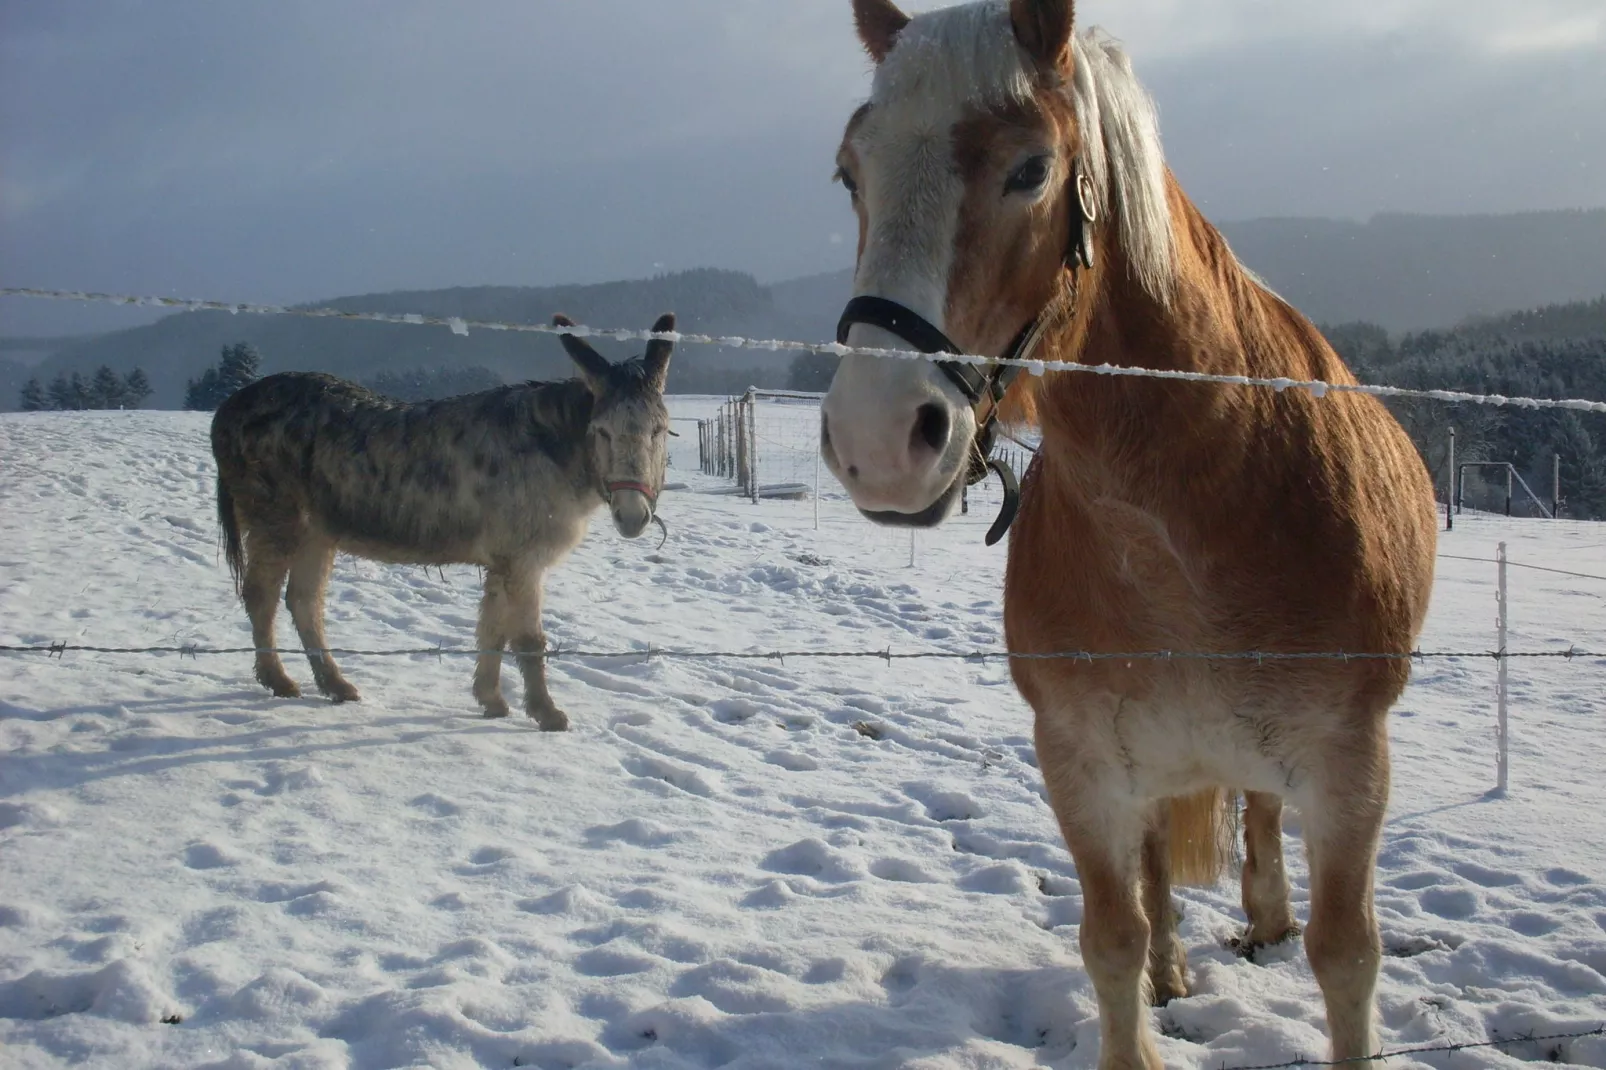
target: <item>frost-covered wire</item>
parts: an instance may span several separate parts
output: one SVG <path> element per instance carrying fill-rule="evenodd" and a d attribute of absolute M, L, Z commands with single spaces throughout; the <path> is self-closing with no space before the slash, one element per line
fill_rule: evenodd
<path fill-rule="evenodd" d="M 1038 376 L 1053 371 L 1269 388 L 1278 391 L 1302 388 L 1318 398 L 1331 393 L 1364 394 L 1384 398 L 1411 398 L 1488 406 L 1572 410 L 1606 414 L 1606 401 L 1505 396 L 1436 389 L 1418 389 L 1371 384 L 1352 384 L 1278 377 L 1261 377 L 1115 365 L 989 357 L 969 354 L 928 354 L 912 350 L 705 334 L 493 321 L 408 313 L 384 313 L 351 311 L 329 307 L 295 306 L 21 287 L 2 287 L 0 295 L 170 308 L 182 311 L 211 311 L 442 327 L 464 336 L 470 329 L 545 334 L 565 334 L 578 337 L 702 344 L 744 349 L 814 353 L 841 357 L 851 355 L 972 364 L 1018 366 Z"/>
<path fill-rule="evenodd" d="M 550 647 L 542 651 L 524 652 L 443 645 L 385 649 L 357 648 L 325 648 L 327 656 L 356 657 L 423 656 L 446 657 L 538 657 L 544 660 L 581 659 L 759 660 L 854 659 L 887 661 L 951 660 L 983 663 L 996 660 L 1069 660 L 1089 663 L 1151 661 L 1178 662 L 1207 661 L 1254 661 L 1258 663 L 1321 661 L 1411 661 L 1489 659 L 1602 659 L 1606 664 L 1606 653 L 1570 647 L 1564 650 L 1500 651 L 1417 650 L 1409 652 L 1170 651 L 1162 650 L 1107 652 L 1083 650 L 1040 652 L 997 650 L 893 650 L 890 646 L 879 650 L 792 649 L 788 650 L 705 650 L 648 645 L 620 650 Z M 61 656 L 69 652 L 112 654 L 175 654 L 186 657 L 272 653 L 283 655 L 318 654 L 301 648 L 211 647 L 194 644 L 175 644 L 141 647 L 120 647 L 56 642 L 0 646 L 0 653 Z"/>

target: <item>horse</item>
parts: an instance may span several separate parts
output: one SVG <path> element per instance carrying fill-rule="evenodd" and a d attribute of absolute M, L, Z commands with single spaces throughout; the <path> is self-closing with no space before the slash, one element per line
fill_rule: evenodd
<path fill-rule="evenodd" d="M 511 645 L 523 678 L 525 711 L 543 730 L 564 731 L 570 722 L 548 692 L 541 615 L 544 575 L 583 540 L 591 514 L 607 503 L 619 535 L 634 539 L 654 520 L 666 470 L 669 420 L 663 394 L 673 342 L 653 339 L 641 357 L 614 365 L 577 335 L 563 333 L 560 340 L 581 373 L 577 379 L 511 385 L 437 401 L 404 403 L 326 374 L 293 372 L 271 375 L 241 388 L 219 406 L 210 428 L 217 469 L 217 506 L 228 565 L 251 622 L 257 680 L 280 698 L 300 695 L 275 651 L 275 611 L 282 590 L 319 691 L 338 702 L 360 699 L 327 650 L 322 613 L 327 581 L 336 551 L 380 561 L 423 565 L 476 564 L 484 570 L 472 693 L 488 718 L 509 716 L 500 685 L 502 651 Z M 672 332 L 675 318 L 667 313 L 655 322 L 654 332 Z M 561 314 L 554 325 L 575 326 Z"/>
<path fill-rule="evenodd" d="M 836 170 L 859 220 L 853 293 L 837 335 L 853 349 L 921 349 L 932 361 L 847 352 L 822 403 L 821 458 L 872 522 L 925 527 L 944 521 L 968 482 L 984 477 L 991 440 L 1000 425 L 1035 423 L 1042 437 L 1022 484 L 1008 546 L 1002 616 L 1015 685 L 1034 711 L 1034 740 L 1048 797 L 1085 893 L 1079 944 L 1101 1013 L 1101 1068 L 1162 1066 L 1144 1005 L 1186 996 L 1189 985 L 1171 883 L 1212 883 L 1235 850 L 1238 793 L 1243 795 L 1245 951 L 1298 936 L 1282 854 L 1283 802 L 1300 810 L 1311 873 L 1304 947 L 1324 998 L 1333 1059 L 1362 1059 L 1377 1054 L 1373 1004 L 1381 951 L 1372 893 L 1376 855 L 1390 787 L 1386 714 L 1405 686 L 1433 583 L 1436 508 L 1427 470 L 1400 424 L 1370 395 L 1067 372 L 1016 376 L 1001 357 L 1353 384 L 1356 380 L 1315 327 L 1244 267 L 1172 176 L 1162 154 L 1155 108 L 1114 39 L 1075 27 L 1072 0 L 990 0 L 909 17 L 889 0 L 853 0 L 854 21 L 874 68 L 871 96 L 847 122 Z M 940 359 L 943 353 L 989 356 L 989 364 Z M 1192 657 L 1108 657 L 1169 650 Z"/>

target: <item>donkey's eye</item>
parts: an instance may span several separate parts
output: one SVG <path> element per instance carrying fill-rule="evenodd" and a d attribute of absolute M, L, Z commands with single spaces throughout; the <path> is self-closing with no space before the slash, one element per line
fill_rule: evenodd
<path fill-rule="evenodd" d="M 841 183 L 851 197 L 858 197 L 859 187 L 857 183 L 845 168 L 839 166 L 834 175 L 833 180 Z"/>
<path fill-rule="evenodd" d="M 1038 191 L 1048 179 L 1051 169 L 1051 157 L 1047 155 L 1038 155 L 1027 160 L 1008 176 L 1005 186 L 1005 193 L 1019 192 L 1024 193 L 1032 193 Z"/>

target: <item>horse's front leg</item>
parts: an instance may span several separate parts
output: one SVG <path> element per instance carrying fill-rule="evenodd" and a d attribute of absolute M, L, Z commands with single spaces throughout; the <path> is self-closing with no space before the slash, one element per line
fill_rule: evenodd
<path fill-rule="evenodd" d="M 564 731 L 569 727 L 568 715 L 555 704 L 548 691 L 546 675 L 546 642 L 541 620 L 543 593 L 544 570 L 531 566 L 521 566 L 509 573 L 507 586 L 509 637 L 512 648 L 518 656 L 518 663 L 525 685 L 525 706 L 528 716 L 536 720 L 544 731 Z"/>
<path fill-rule="evenodd" d="M 1076 867 L 1085 900 L 1080 935 L 1080 949 L 1098 998 L 1101 1035 L 1100 1070 L 1160 1070 L 1163 1066 L 1148 1025 L 1149 991 L 1145 971 L 1150 954 L 1151 929 L 1140 890 L 1141 863 L 1151 806 L 1125 792 L 1125 772 L 1115 765 L 1101 766 L 1082 745 L 1076 725 L 1055 723 L 1055 717 L 1039 712 L 1036 730 L 1037 753 L 1052 805 Z"/>

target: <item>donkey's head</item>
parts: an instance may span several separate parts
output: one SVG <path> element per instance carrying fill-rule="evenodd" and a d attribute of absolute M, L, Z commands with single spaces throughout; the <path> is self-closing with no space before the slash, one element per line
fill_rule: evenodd
<path fill-rule="evenodd" d="M 876 67 L 870 100 L 851 117 L 838 153 L 838 174 L 860 223 L 854 294 L 838 337 L 853 346 L 961 352 L 995 357 L 1017 354 L 1035 344 L 1039 328 L 1052 328 L 1093 303 L 1102 271 L 1088 271 L 1108 235 L 1092 224 L 1109 198 L 1110 139 L 1155 137 L 1152 109 L 1123 62 L 1093 42 L 1073 36 L 1073 0 L 989 0 L 909 17 L 888 0 L 852 0 L 860 36 Z M 1001 393 L 996 368 L 847 355 L 822 406 L 822 457 L 864 513 L 880 523 L 932 526 L 948 516 L 967 478 L 980 474 L 981 448 Z M 1101 131 L 1100 107 L 1106 89 L 1093 82 L 1116 64 L 1135 97 L 1106 107 Z M 1144 197 L 1160 189 L 1162 224 L 1164 168 L 1155 149 L 1126 154 L 1146 168 Z"/>
<path fill-rule="evenodd" d="M 668 456 L 669 415 L 663 397 L 673 342 L 660 340 L 649 341 L 644 356 L 613 365 L 581 337 L 565 334 L 560 336 L 563 346 L 579 368 L 594 398 L 587 434 L 587 449 L 618 532 L 627 538 L 636 538 L 654 518 L 656 502 L 663 486 Z M 653 324 L 653 332 L 673 332 L 675 315 L 666 313 Z M 575 326 L 569 318 L 559 315 L 553 319 L 557 326 Z"/>

